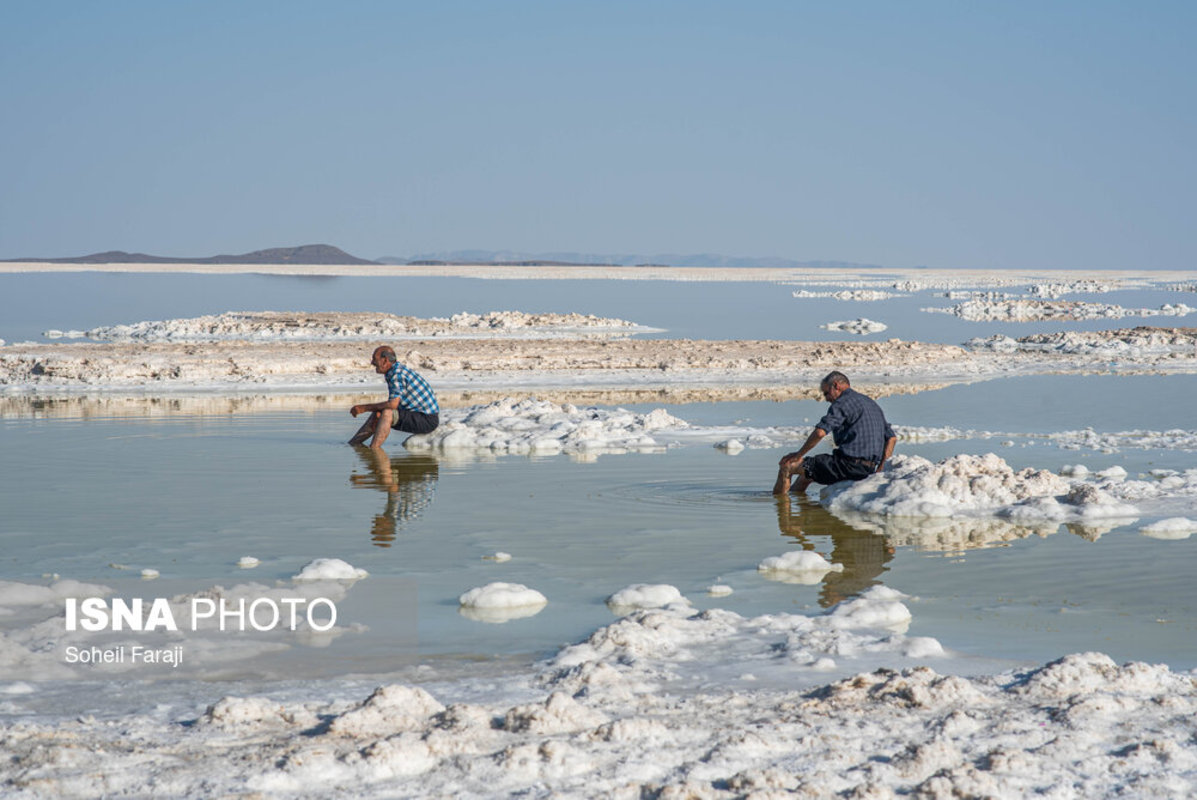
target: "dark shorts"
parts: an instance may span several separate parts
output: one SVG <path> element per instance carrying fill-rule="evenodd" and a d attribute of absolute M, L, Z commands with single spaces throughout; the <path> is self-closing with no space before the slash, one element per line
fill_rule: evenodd
<path fill-rule="evenodd" d="M 828 485 L 847 480 L 859 481 L 874 473 L 876 467 L 875 463 L 865 462 L 843 455 L 838 449 L 830 453 L 824 453 L 804 458 L 803 465 L 807 476 L 816 483 Z"/>
<path fill-rule="evenodd" d="M 431 432 L 439 426 L 439 414 L 429 414 L 400 407 L 393 411 L 392 429 L 411 434 L 426 434 Z"/>

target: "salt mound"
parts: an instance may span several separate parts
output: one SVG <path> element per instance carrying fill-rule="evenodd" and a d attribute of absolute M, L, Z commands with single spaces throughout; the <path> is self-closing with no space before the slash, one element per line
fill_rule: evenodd
<path fill-rule="evenodd" d="M 766 558 L 757 567 L 768 578 L 785 582 L 808 584 L 816 584 L 829 572 L 844 572 L 844 564 L 829 562 L 818 553 L 812 551 L 801 550 L 787 552 L 779 556 Z"/>
<path fill-rule="evenodd" d="M 676 587 L 666 584 L 647 584 L 639 583 L 630 585 L 610 596 L 607 600 L 607 605 L 613 609 L 647 609 L 664 607 L 674 603 L 687 603 L 686 599 Z"/>
<path fill-rule="evenodd" d="M 855 320 L 840 321 L 823 324 L 820 327 L 827 330 L 834 330 L 847 332 L 862 335 L 879 332 L 886 330 L 888 326 L 883 323 L 867 319 L 862 317 Z"/>
<path fill-rule="evenodd" d="M 306 565 L 299 573 L 292 577 L 293 581 L 354 581 L 368 577 L 368 572 L 363 569 L 356 568 L 341 559 L 331 558 L 318 558 Z"/>
<path fill-rule="evenodd" d="M 1125 476 L 1117 467 L 1102 472 L 1105 481 L 1101 487 L 1084 483 L 1074 485 L 1047 470 L 1024 469 L 1016 472 L 994 453 L 982 456 L 964 455 L 954 456 L 936 464 L 917 456 L 895 456 L 884 471 L 856 483 L 843 482 L 823 489 L 822 500 L 830 510 L 905 517 L 1001 516 L 1029 526 L 1040 522 L 1135 517 L 1139 512 L 1136 507 L 1122 503 L 1107 490 Z"/>
<path fill-rule="evenodd" d="M 649 435 L 652 431 L 685 429 L 690 426 L 685 421 L 671 416 L 662 408 L 646 414 L 638 414 L 623 409 L 607 410 L 592 408 L 579 409 L 571 404 L 560 405 L 531 398 L 521 400 L 506 398 L 486 405 L 442 411 L 441 426 L 431 434 L 408 437 L 404 447 L 414 451 L 483 451 L 512 454 L 592 453 L 659 450 L 663 447 Z"/>
<path fill-rule="evenodd" d="M 542 594 L 521 584 L 502 582 L 492 582 L 484 586 L 471 589 L 459 597 L 460 613 L 477 621 L 497 623 L 535 615 L 547 604 L 547 598 Z"/>
<path fill-rule="evenodd" d="M 1140 529 L 1143 534 L 1154 538 L 1167 539 L 1181 539 L 1188 538 L 1192 533 L 1197 532 L 1197 520 L 1193 520 L 1183 517 L 1175 517 L 1161 520 L 1143 527 Z"/>

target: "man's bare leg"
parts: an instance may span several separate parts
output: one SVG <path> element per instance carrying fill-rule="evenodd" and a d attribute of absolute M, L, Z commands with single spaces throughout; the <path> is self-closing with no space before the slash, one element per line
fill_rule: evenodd
<path fill-rule="evenodd" d="M 380 411 L 374 413 L 375 422 L 373 439 L 370 444 L 370 448 L 381 448 L 389 435 L 393 418 L 393 412 L 389 407 Z"/>
<path fill-rule="evenodd" d="M 378 416 L 378 412 L 372 412 L 364 423 L 348 442 L 351 445 L 359 445 L 366 441 L 374 432 Z"/>
<path fill-rule="evenodd" d="M 791 468 L 783 465 L 779 467 L 778 475 L 772 491 L 773 495 L 784 495 L 789 491 L 792 475 Z"/>

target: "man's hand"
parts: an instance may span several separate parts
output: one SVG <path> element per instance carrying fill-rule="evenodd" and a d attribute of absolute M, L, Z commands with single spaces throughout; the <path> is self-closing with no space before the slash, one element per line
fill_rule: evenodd
<path fill-rule="evenodd" d="M 350 410 L 351 416 L 355 418 L 364 410 L 362 405 L 353 405 Z"/>
<path fill-rule="evenodd" d="M 802 463 L 804 456 L 799 452 L 793 452 L 782 457 L 779 461 L 779 467 L 791 472 L 795 469 Z"/>

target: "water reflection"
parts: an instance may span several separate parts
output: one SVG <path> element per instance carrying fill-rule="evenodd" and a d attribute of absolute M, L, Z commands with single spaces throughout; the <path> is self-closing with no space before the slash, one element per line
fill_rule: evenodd
<path fill-rule="evenodd" d="M 349 479 L 354 488 L 367 488 L 385 492 L 387 497 L 383 512 L 374 516 L 371 528 L 371 540 L 378 547 L 390 547 L 398 531 L 419 517 L 433 500 L 440 467 L 436 458 L 423 454 L 406 454 L 391 456 L 381 449 L 358 446 L 353 449 L 367 467 L 367 473 L 353 472 Z"/>
<path fill-rule="evenodd" d="M 815 537 L 830 537 L 832 550 L 827 560 L 844 566 L 843 572 L 829 572 L 823 577 L 818 602 L 823 607 L 828 607 L 857 595 L 870 587 L 882 582 L 877 578 L 889 569 L 885 565 L 894 557 L 894 548 L 882 535 L 854 527 L 839 519 L 820 505 L 800 497 L 786 495 L 776 498 L 778 525 L 781 535 L 798 540 L 803 550 L 817 550 L 816 541 L 823 544 L 824 540 Z"/>

